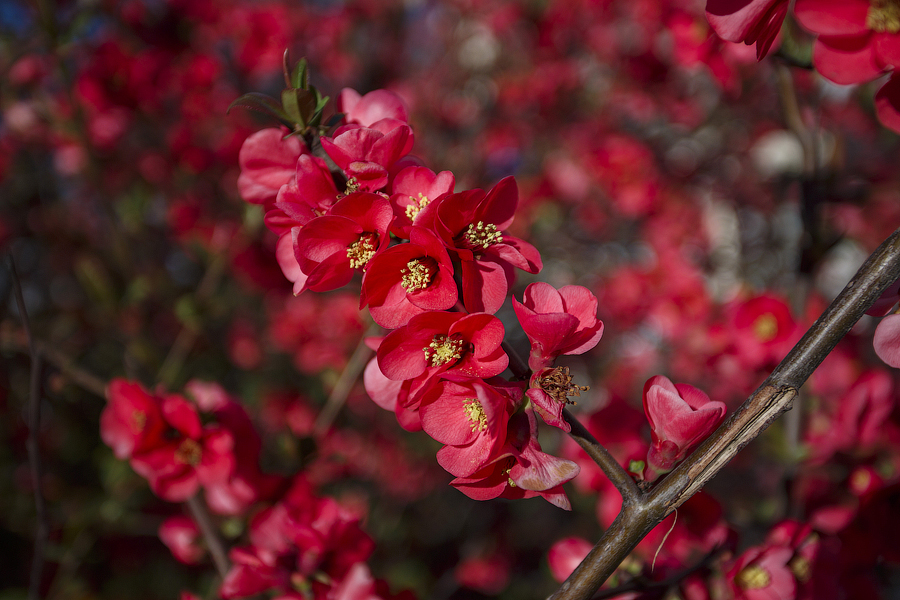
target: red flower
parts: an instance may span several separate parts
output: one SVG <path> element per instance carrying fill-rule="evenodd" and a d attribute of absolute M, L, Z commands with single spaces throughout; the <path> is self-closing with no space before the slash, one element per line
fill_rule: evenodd
<path fill-rule="evenodd" d="M 350 281 L 356 269 L 365 269 L 369 260 L 386 247 L 389 241 L 388 228 L 392 219 L 392 213 L 389 202 L 380 195 L 362 192 L 357 192 L 343 198 L 334 205 L 328 215 L 314 219 L 297 231 L 294 241 L 294 251 L 300 270 L 308 277 L 300 290 L 327 291 L 337 289 Z"/>
<path fill-rule="evenodd" d="M 287 129 L 267 128 L 250 135 L 244 142 L 239 153 L 239 162 L 241 173 L 238 179 L 238 190 L 245 201 L 257 204 L 263 204 L 273 201 L 282 186 L 290 182 L 294 178 L 299 156 L 308 152 L 297 136 L 285 137 L 288 133 Z"/>
<path fill-rule="evenodd" d="M 433 233 L 420 227 L 412 227 L 409 233 L 410 243 L 400 244 L 386 250 L 372 259 L 368 266 L 362 282 L 360 307 L 368 305 L 374 322 L 388 329 L 394 329 L 406 324 L 412 316 L 429 311 L 443 311 L 455 305 L 458 298 L 457 288 L 453 275 L 453 267 L 446 249 Z"/>
<path fill-rule="evenodd" d="M 561 485 L 578 475 L 580 468 L 576 463 L 543 453 L 537 439 L 537 421 L 531 409 L 513 415 L 508 424 L 507 444 L 495 461 L 469 476 L 455 478 L 451 484 L 469 497 L 478 500 L 485 500 L 501 497 L 513 499 L 541 496 L 551 503 L 566 510 L 571 510 L 571 505 Z"/>
<path fill-rule="evenodd" d="M 873 340 L 873 346 L 878 356 L 887 364 L 896 368 L 900 368 L 900 314 L 893 314 L 883 318 L 877 325 Z"/>
<path fill-rule="evenodd" d="M 345 122 L 358 124 L 364 127 L 371 127 L 375 123 L 383 119 L 391 119 L 403 122 L 408 122 L 408 112 L 404 101 L 396 94 L 390 91 L 382 89 L 374 90 L 362 96 L 351 88 L 343 88 L 336 101 L 338 112 L 345 113 Z"/>
<path fill-rule="evenodd" d="M 652 430 L 652 445 L 648 454 L 648 465 L 658 473 L 668 472 L 678 462 L 697 444 L 710 434 L 721 423 L 727 409 L 722 402 L 711 401 L 705 393 L 695 387 L 685 384 L 673 384 L 668 378 L 661 376 L 654 376 L 645 383 L 643 399 L 644 410 Z"/>
<path fill-rule="evenodd" d="M 552 546 L 548 552 L 547 559 L 553 577 L 560 583 L 566 579 L 584 559 L 593 547 L 593 544 L 582 538 L 578 537 L 569 537 L 558 541 Z"/>
<path fill-rule="evenodd" d="M 731 42 L 742 42 L 748 45 L 757 44 L 757 57 L 760 61 L 768 52 L 781 29 L 789 4 L 789 0 L 707 0 L 706 14 L 711 26 L 720 37 Z"/>
<path fill-rule="evenodd" d="M 392 233 L 401 239 L 410 239 L 410 228 L 415 225 L 433 229 L 434 212 L 438 199 L 452 192 L 455 184 L 455 178 L 451 172 L 446 171 L 436 174 L 426 167 L 412 166 L 403 169 L 397 173 L 392 182 L 391 202 L 395 215 L 391 228 Z"/>
<path fill-rule="evenodd" d="M 488 194 L 479 189 L 450 195 L 444 198 L 438 207 L 435 229 L 451 252 L 461 261 L 462 290 L 465 308 L 471 312 L 496 312 L 504 302 L 514 277 L 513 268 L 519 268 L 531 273 L 538 273 L 543 266 L 538 251 L 528 243 L 505 233 L 505 229 L 512 223 L 518 200 L 517 184 L 511 176 L 500 181 Z"/>
<path fill-rule="evenodd" d="M 351 124 L 343 126 L 336 131 L 333 138 L 321 137 L 321 143 L 324 150 L 344 172 L 348 178 L 348 185 L 356 185 L 358 190 L 373 192 L 384 188 L 388 182 L 388 172 L 395 163 L 412 149 L 413 137 L 411 128 L 401 121 L 383 120 L 374 124 L 378 129 Z"/>
<path fill-rule="evenodd" d="M 442 312 L 427 312 L 411 318 L 406 325 L 388 334 L 382 342 L 377 351 L 378 364 L 385 377 L 396 381 L 411 380 L 408 398 L 403 402 L 406 407 L 413 408 L 417 406 L 424 392 L 440 377 L 453 379 L 466 378 L 486 378 L 500 374 L 508 365 L 508 357 L 501 347 L 505 330 L 499 319 L 484 313 L 469 314 Z"/>
<path fill-rule="evenodd" d="M 135 453 L 143 452 L 160 444 L 167 427 L 161 411 L 161 398 L 150 394 L 139 384 L 120 379 L 113 379 L 107 389 L 108 403 L 101 414 L 100 423 L 100 430 L 103 441 L 112 448 L 116 457 L 120 459 L 128 459 Z"/>
<path fill-rule="evenodd" d="M 603 332 L 603 322 L 597 319 L 597 298 L 583 286 L 565 286 L 557 290 L 547 283 L 538 282 L 529 285 L 523 295 L 523 304 L 513 298 L 513 307 L 521 325 L 531 343 L 529 366 L 535 372 L 552 364 L 558 355 L 573 355 L 582 354 L 593 348 L 599 341 Z"/>
<path fill-rule="evenodd" d="M 172 502 L 184 501 L 194 495 L 202 484 L 216 484 L 227 480 L 234 470 L 235 460 L 233 449 L 233 439 L 230 433 L 217 426 L 202 426 L 196 410 L 187 400 L 177 395 L 168 395 L 162 401 L 161 407 L 164 418 L 174 431 L 161 443 L 131 457 L 132 468 L 149 481 L 151 488 L 159 497 Z"/>
<path fill-rule="evenodd" d="M 423 429 L 433 438 L 445 445 L 437 454 L 438 463 L 450 473 L 458 477 L 468 476 L 492 461 L 498 451 L 506 441 L 508 419 L 521 403 L 522 395 L 521 386 L 506 383 L 491 385 L 479 379 L 474 379 L 459 383 L 448 381 L 442 382 L 428 393 L 420 408 Z"/>

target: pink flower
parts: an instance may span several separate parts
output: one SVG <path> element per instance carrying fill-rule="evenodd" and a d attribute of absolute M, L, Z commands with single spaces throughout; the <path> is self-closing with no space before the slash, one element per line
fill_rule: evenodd
<path fill-rule="evenodd" d="M 788 0 L 707 0 L 706 14 L 712 28 L 721 38 L 733 42 L 742 42 L 748 45 L 757 44 L 756 54 L 759 60 L 766 56 L 780 30 L 789 6 Z"/>
<path fill-rule="evenodd" d="M 652 430 L 652 445 L 648 453 L 648 465 L 659 473 L 667 472 L 701 441 L 707 437 L 722 421 L 726 412 L 726 406 L 721 402 L 711 401 L 705 393 L 695 387 L 685 384 L 674 384 L 665 376 L 654 376 L 645 383 L 643 399 L 644 410 Z"/>
<path fill-rule="evenodd" d="M 518 202 L 518 192 L 515 180 L 511 176 L 500 181 L 488 194 L 478 189 L 446 196 L 438 206 L 435 229 L 452 254 L 460 259 L 464 307 L 471 312 L 495 313 L 503 303 L 514 278 L 513 268 L 519 268 L 530 273 L 538 273 L 543 266 L 538 251 L 528 243 L 507 234 L 505 230 L 512 222 Z"/>
<path fill-rule="evenodd" d="M 547 559 L 553 577 L 560 583 L 564 581 L 584 559 L 593 547 L 593 544 L 582 538 L 578 537 L 569 537 L 558 541 L 552 546 L 548 552 Z"/>
<path fill-rule="evenodd" d="M 411 128 L 404 123 L 385 120 L 374 124 L 382 130 L 352 124 L 343 126 L 336 131 L 333 138 L 321 137 L 321 143 L 324 150 L 344 172 L 351 184 L 356 186 L 358 190 L 373 192 L 384 188 L 388 182 L 389 169 L 412 149 L 413 137 Z"/>
<path fill-rule="evenodd" d="M 388 329 L 394 329 L 406 324 L 412 316 L 426 312 L 447 310 L 456 304 L 458 297 L 456 282 L 453 277 L 453 266 L 445 247 L 433 233 L 420 227 L 412 227 L 409 233 L 410 242 L 392 247 L 371 259 L 362 282 L 360 306 L 368 305 L 373 321 Z"/>
<path fill-rule="evenodd" d="M 390 229 L 392 233 L 402 239 L 409 239 L 411 226 L 416 225 L 432 229 L 434 218 L 434 210 L 438 204 L 439 199 L 452 192 L 455 184 L 455 178 L 451 172 L 446 171 L 436 174 L 426 167 L 412 166 L 403 169 L 397 173 L 392 182 L 391 204 L 394 210 L 395 218 Z"/>
<path fill-rule="evenodd" d="M 167 518 L 160 527 L 158 533 L 161 540 L 170 550 L 175 558 L 184 564 L 198 564 L 206 552 L 200 544 L 200 529 L 190 517 L 180 515 Z"/>
<path fill-rule="evenodd" d="M 239 154 L 239 163 L 241 171 L 238 181 L 238 190 L 245 201 L 256 204 L 263 204 L 273 201 L 281 187 L 294 179 L 298 156 L 308 152 L 298 136 L 285 137 L 289 132 L 283 128 L 266 128 L 251 135 L 244 141 Z"/>
<path fill-rule="evenodd" d="M 558 355 L 573 355 L 582 354 L 597 345 L 603 333 L 603 322 L 597 319 L 597 299 L 589 290 L 581 286 L 565 286 L 557 290 L 547 283 L 537 282 L 529 285 L 524 292 L 522 304 L 513 298 L 513 307 L 521 325 L 531 343 L 529 366 L 534 372 L 553 364 Z"/>
<path fill-rule="evenodd" d="M 728 572 L 728 581 L 737 600 L 769 600 L 794 598 L 796 593 L 796 581 L 788 564 L 794 554 L 793 549 L 781 546 L 758 546 L 747 549 Z"/>
<path fill-rule="evenodd" d="M 873 340 L 873 345 L 877 355 L 887 364 L 896 368 L 900 368 L 900 314 L 892 314 L 883 318 L 877 325 Z"/>
<path fill-rule="evenodd" d="M 344 113 L 346 122 L 358 124 L 364 127 L 371 127 L 375 122 L 388 118 L 408 123 L 408 110 L 402 98 L 393 92 L 382 89 L 374 90 L 362 96 L 351 88 L 343 88 L 336 101 L 338 112 Z"/>

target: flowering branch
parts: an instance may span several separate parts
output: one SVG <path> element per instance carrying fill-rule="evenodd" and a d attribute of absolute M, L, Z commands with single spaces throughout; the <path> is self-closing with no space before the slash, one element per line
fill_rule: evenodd
<path fill-rule="evenodd" d="M 896 230 L 867 260 L 856 275 L 754 394 L 689 457 L 652 489 L 638 497 L 636 502 L 624 504 L 621 512 L 587 556 L 551 598 L 555 600 L 586 600 L 592 596 L 640 541 L 667 516 L 698 491 L 722 469 L 732 457 L 769 426 L 773 421 L 790 408 L 799 388 L 866 311 L 900 275 L 900 230 Z"/>

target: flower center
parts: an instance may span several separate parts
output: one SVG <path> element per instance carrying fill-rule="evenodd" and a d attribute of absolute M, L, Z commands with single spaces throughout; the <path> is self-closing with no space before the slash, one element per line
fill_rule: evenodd
<path fill-rule="evenodd" d="M 570 396 L 580 396 L 580 393 L 589 390 L 589 386 L 580 386 L 572 384 L 572 378 L 568 367 L 558 367 L 547 370 L 539 376 L 537 383 L 539 388 L 543 390 L 556 401 L 566 404 L 575 404 L 577 403 L 569 399 Z"/>
<path fill-rule="evenodd" d="M 800 583 L 804 583 L 810 580 L 811 573 L 811 566 L 809 560 L 801 556 L 797 556 L 788 563 L 788 565 L 791 571 Z"/>
<path fill-rule="evenodd" d="M 752 327 L 754 334 L 760 342 L 767 342 L 775 338 L 778 331 L 777 319 L 770 313 L 766 313 L 755 320 Z"/>
<path fill-rule="evenodd" d="M 469 247 L 475 250 L 483 250 L 493 244 L 502 242 L 502 235 L 494 224 L 485 224 L 482 220 L 474 224 L 469 224 L 467 229 L 463 235 Z"/>
<path fill-rule="evenodd" d="M 415 292 L 427 288 L 431 283 L 436 270 L 436 264 L 433 258 L 427 257 L 423 257 L 408 261 L 406 268 L 400 270 L 402 276 L 401 285 L 407 292 Z"/>
<path fill-rule="evenodd" d="M 410 195 L 411 204 L 407 205 L 405 212 L 406 216 L 410 219 L 411 222 L 414 222 L 420 211 L 426 207 L 431 201 L 427 196 L 425 196 L 420 192 L 418 195 L 418 199 Z"/>
<path fill-rule="evenodd" d="M 147 417 L 145 411 L 136 410 L 131 414 L 132 428 L 133 432 L 142 432 L 146 425 Z"/>
<path fill-rule="evenodd" d="M 486 430 L 488 426 L 487 421 L 487 417 L 480 401 L 474 398 L 466 398 L 463 403 L 465 413 L 470 423 L 472 432 L 482 431 Z"/>
<path fill-rule="evenodd" d="M 462 340 L 451 338 L 443 334 L 434 335 L 432 342 L 424 350 L 425 357 L 432 367 L 438 367 L 460 359 L 464 344 Z"/>
<path fill-rule="evenodd" d="M 183 441 L 175 452 L 175 461 L 192 466 L 197 466 L 200 462 L 202 454 L 202 449 L 198 442 L 189 438 Z"/>
<path fill-rule="evenodd" d="M 750 565 L 741 570 L 735 578 L 736 584 L 744 590 L 759 589 L 764 588 L 770 585 L 771 581 L 771 575 L 764 569 L 755 565 Z"/>
<path fill-rule="evenodd" d="M 900 33 L 900 0 L 871 0 L 866 19 L 866 26 L 870 29 L 876 32 L 882 33 L 884 32 L 894 34 Z"/>
<path fill-rule="evenodd" d="M 355 177 L 350 177 L 347 181 L 344 196 L 352 194 L 358 191 L 360 187 L 359 183 Z"/>
<path fill-rule="evenodd" d="M 347 249 L 347 257 L 349 258 L 351 268 L 361 268 L 374 256 L 377 246 L 378 235 L 374 233 L 363 233 L 356 242 L 352 243 Z"/>

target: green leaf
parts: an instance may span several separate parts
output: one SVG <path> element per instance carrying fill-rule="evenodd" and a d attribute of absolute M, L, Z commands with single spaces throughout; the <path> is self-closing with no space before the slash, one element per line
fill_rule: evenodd
<path fill-rule="evenodd" d="M 300 108 L 298 96 L 298 90 L 292 89 L 285 89 L 282 93 L 282 105 L 291 122 L 299 124 L 301 127 L 305 127 L 305 122 L 300 111 Z"/>
<path fill-rule="evenodd" d="M 234 100 L 229 106 L 226 112 L 230 112 L 233 107 L 241 107 L 264 113 L 286 122 L 292 122 L 276 99 L 264 94 L 255 92 L 251 92 L 243 95 Z"/>
<path fill-rule="evenodd" d="M 293 88 L 298 89 L 308 89 L 308 64 L 306 59 L 302 58 L 296 65 L 291 78 Z"/>

